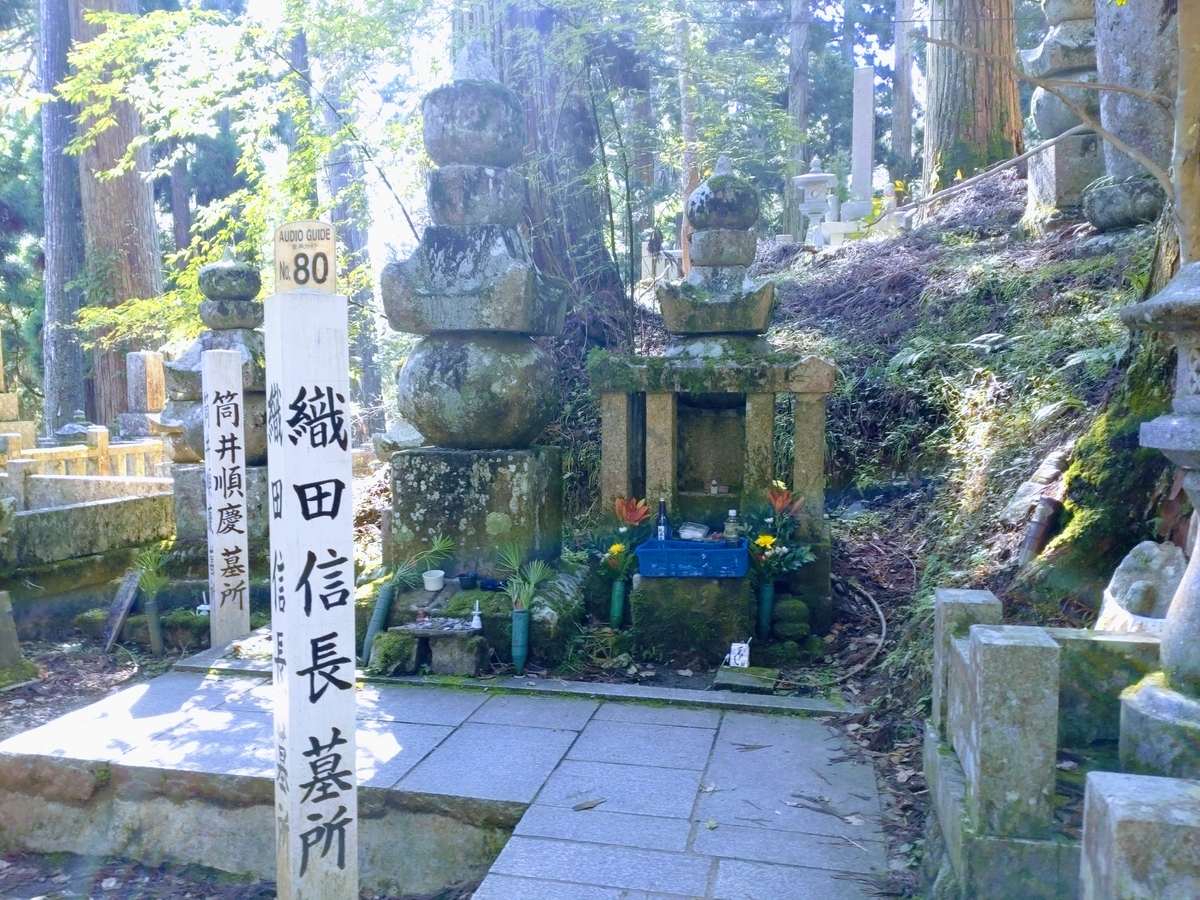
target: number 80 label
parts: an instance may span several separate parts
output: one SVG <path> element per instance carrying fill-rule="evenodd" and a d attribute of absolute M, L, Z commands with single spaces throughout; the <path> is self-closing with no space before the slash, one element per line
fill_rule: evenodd
<path fill-rule="evenodd" d="M 276 232 L 275 249 L 275 292 L 279 293 L 297 289 L 320 290 L 332 293 L 336 291 L 335 280 L 330 269 L 336 257 L 336 248 L 333 227 L 327 223 L 315 221 L 298 221 L 281 226 Z"/>

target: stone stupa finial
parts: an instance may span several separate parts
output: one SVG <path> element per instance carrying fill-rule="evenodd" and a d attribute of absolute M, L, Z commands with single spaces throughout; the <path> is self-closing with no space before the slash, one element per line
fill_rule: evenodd
<path fill-rule="evenodd" d="M 498 74 L 483 43 L 478 38 L 471 38 L 464 47 L 454 62 L 451 76 L 453 81 L 487 81 L 500 82 Z"/>

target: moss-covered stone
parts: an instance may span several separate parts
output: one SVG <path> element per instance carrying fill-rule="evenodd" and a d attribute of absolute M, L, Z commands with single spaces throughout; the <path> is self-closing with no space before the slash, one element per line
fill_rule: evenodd
<path fill-rule="evenodd" d="M 808 624 L 810 615 L 807 605 L 798 599 L 777 598 L 773 612 L 773 620 L 777 623 L 799 623 Z"/>
<path fill-rule="evenodd" d="M 589 353 L 587 364 L 588 374 L 594 389 L 605 392 L 692 393 L 830 393 L 834 385 L 834 367 L 824 360 L 813 356 L 800 357 L 779 353 L 768 356 L 753 352 L 702 359 L 690 357 L 636 357 L 622 356 L 598 349 Z"/>
<path fill-rule="evenodd" d="M 1139 446 L 1140 424 L 1167 412 L 1174 369 L 1174 355 L 1157 333 L 1137 337 L 1132 361 L 1107 406 L 1076 443 L 1072 464 L 1064 476 L 1064 527 L 1038 560 L 1023 569 L 1016 586 L 1041 608 L 1057 611 L 1064 600 L 1074 599 L 1097 609 L 1105 583 L 1126 553 L 1139 542 L 1155 538 L 1151 521 L 1154 498 L 1168 487 L 1166 480 L 1171 465 L 1160 452 Z"/>
<path fill-rule="evenodd" d="M 831 588 L 831 543 L 826 529 L 823 538 L 809 543 L 814 559 L 793 572 L 788 580 L 790 594 L 806 606 L 809 612 L 808 621 L 813 634 L 822 636 L 829 633 L 833 620 L 833 598 Z"/>
<path fill-rule="evenodd" d="M 774 283 L 770 282 L 755 285 L 748 291 L 743 290 L 743 284 L 740 278 L 736 290 L 732 293 L 719 292 L 707 284 L 699 286 L 687 282 L 662 285 L 657 289 L 657 296 L 667 328 L 672 334 L 746 333 L 761 334 L 766 332 L 774 305 Z"/>
<path fill-rule="evenodd" d="M 252 301 L 257 297 L 261 287 L 261 278 L 258 269 L 246 263 L 235 259 L 227 248 L 221 260 L 202 266 L 198 273 L 198 285 L 202 293 L 211 301 Z"/>
<path fill-rule="evenodd" d="M 794 641 L 786 641 L 778 644 L 763 644 L 756 642 L 751 644 L 751 661 L 753 665 L 775 668 L 800 664 L 803 652 L 799 644 Z"/>
<path fill-rule="evenodd" d="M 366 670 L 369 675 L 409 674 L 417 670 L 417 640 L 412 634 L 396 631 L 387 631 L 376 636 L 372 641 L 371 656 Z"/>
<path fill-rule="evenodd" d="M 444 615 L 456 617 L 469 617 L 477 599 L 481 610 L 482 634 L 500 661 L 511 664 L 512 604 L 505 593 L 474 590 L 458 592 L 445 607 Z M 556 610 L 539 601 L 532 610 L 530 620 L 530 661 L 545 668 L 553 668 L 564 659 L 568 643 L 573 636 L 581 613 L 581 605 L 573 610 Z"/>
<path fill-rule="evenodd" d="M 513 91 L 498 82 L 479 80 L 462 80 L 437 88 L 425 96 L 423 103 L 423 136 L 426 149 L 438 165 L 453 164 L 508 167 L 520 162 L 524 148 L 524 113 L 519 99 Z"/>
<path fill-rule="evenodd" d="M 759 218 L 760 206 L 758 194 L 751 183 L 732 174 L 714 174 L 694 189 L 687 199 L 687 221 L 698 230 L 722 229 L 745 230 L 753 227 Z"/>
<path fill-rule="evenodd" d="M 0 669 L 0 688 L 33 680 L 38 677 L 38 666 L 28 659 L 20 659 L 12 666 Z"/>
<path fill-rule="evenodd" d="M 777 622 L 773 627 L 773 634 L 776 639 L 784 641 L 800 641 L 809 636 L 811 632 L 811 626 L 806 622 Z"/>
<path fill-rule="evenodd" d="M 719 661 L 728 653 L 731 642 L 744 640 L 753 633 L 755 598 L 749 579 L 643 578 L 639 589 L 632 592 L 631 603 L 633 629 L 638 650 L 648 657 L 666 659 L 674 655 L 694 653 L 711 662 Z"/>

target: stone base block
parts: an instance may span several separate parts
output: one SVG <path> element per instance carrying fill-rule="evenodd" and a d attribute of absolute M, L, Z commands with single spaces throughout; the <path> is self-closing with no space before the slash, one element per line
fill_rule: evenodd
<path fill-rule="evenodd" d="M 1080 853 L 1080 844 L 1064 839 L 1034 840 L 979 835 L 970 825 L 966 800 L 967 786 L 963 770 L 950 746 L 940 740 L 935 729 L 927 723 L 924 744 L 924 773 L 935 817 L 944 838 L 953 875 L 952 882 L 958 897 L 992 900 L 1076 900 L 1078 896 Z"/>
<path fill-rule="evenodd" d="M 1168 686 L 1162 673 L 1155 672 L 1121 695 L 1120 731 L 1120 757 L 1122 770 L 1132 773 L 1180 778 L 1200 779 L 1200 701 L 1173 690 Z"/>
<path fill-rule="evenodd" d="M 18 396 L 16 392 L 10 392 L 6 393 L 0 393 L 0 423 L 5 423 L 19 419 L 19 409 Z"/>
<path fill-rule="evenodd" d="M 0 434 L 17 434 L 21 437 L 21 448 L 35 448 L 37 444 L 37 423 L 30 421 L 11 420 L 13 421 L 0 421 Z"/>
<path fill-rule="evenodd" d="M 789 577 L 789 590 L 794 599 L 800 600 L 808 607 L 810 615 L 809 622 L 812 634 L 823 636 L 829 633 L 832 623 L 834 606 L 831 585 L 831 542 L 827 530 L 820 541 L 810 541 L 810 548 L 816 559 L 807 563 Z"/>
<path fill-rule="evenodd" d="M 494 559 L 498 546 L 515 542 L 524 548 L 526 558 L 555 559 L 560 555 L 562 532 L 562 491 L 561 458 L 557 447 L 535 447 L 524 450 L 455 450 L 432 448 L 399 451 L 390 458 L 393 504 L 391 531 L 392 548 L 385 548 L 385 558 L 402 559 L 427 546 L 435 535 L 443 534 L 454 540 L 454 562 L 446 570 L 497 575 Z"/>
<path fill-rule="evenodd" d="M 707 231 L 696 231 L 688 235 L 691 265 L 704 267 L 721 266 L 748 266 L 754 263 L 757 246 L 757 235 L 751 231 L 740 231 L 725 229 L 714 229 Z"/>
<path fill-rule="evenodd" d="M 860 200 L 858 201 L 851 201 L 841 204 L 840 215 L 840 223 L 848 223 L 872 217 L 874 209 L 874 203 L 870 200 Z"/>
<path fill-rule="evenodd" d="M 523 237 L 516 229 L 495 225 L 483 225 L 466 227 L 428 226 L 421 245 L 410 259 L 388 264 L 381 273 L 381 295 L 390 324 L 397 330 L 421 335 L 441 331 L 498 331 L 557 336 L 562 330 L 566 301 L 566 284 L 543 275 L 535 266 Z"/>
<path fill-rule="evenodd" d="M 131 412 L 127 413 L 119 413 L 118 418 L 120 435 L 124 439 L 139 438 L 145 438 L 158 435 L 157 431 L 152 429 L 154 425 L 148 413 Z"/>
<path fill-rule="evenodd" d="M 729 294 L 721 294 L 684 282 L 679 284 L 666 284 L 658 288 L 657 297 L 668 331 L 674 334 L 699 334 L 732 333 L 761 334 L 766 332 L 774 303 L 774 284 L 769 282 Z"/>
<path fill-rule="evenodd" d="M 639 587 L 631 593 L 631 607 L 633 630 L 638 646 L 643 652 L 665 658 L 675 655 L 698 654 L 711 663 L 720 662 L 729 651 L 732 642 L 745 640 L 753 634 L 755 609 L 754 591 L 748 578 L 731 579 L 671 578 L 641 578 Z"/>
<path fill-rule="evenodd" d="M 174 504 L 176 539 L 181 542 L 207 544 L 207 515 L 205 470 L 203 464 L 176 464 L 171 467 L 171 476 L 174 482 Z M 260 559 L 267 557 L 269 549 L 269 483 L 266 466 L 248 466 L 246 472 L 248 517 L 250 521 L 249 544 L 251 556 Z"/>
<path fill-rule="evenodd" d="M 1028 206 L 1031 211 L 1041 208 L 1073 209 L 1082 207 L 1084 190 L 1090 183 L 1105 175 L 1102 139 L 1095 135 L 1080 135 L 1068 139 L 1030 158 L 1028 165 Z"/>
<path fill-rule="evenodd" d="M 1088 775 L 1085 798 L 1082 859 L 1080 869 L 1080 900 L 1193 900 L 1200 895 L 1200 782 L 1094 771 Z"/>

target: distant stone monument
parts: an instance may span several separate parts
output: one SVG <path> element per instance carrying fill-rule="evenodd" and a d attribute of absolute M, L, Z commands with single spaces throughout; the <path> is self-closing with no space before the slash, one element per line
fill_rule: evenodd
<path fill-rule="evenodd" d="M 521 544 L 527 558 L 556 559 L 561 547 L 561 463 L 558 448 L 532 445 L 558 409 L 560 390 L 556 363 L 532 338 L 561 333 L 567 286 L 545 276 L 533 262 L 527 239 L 519 231 L 524 193 L 524 178 L 510 168 L 522 159 L 525 144 L 524 113 L 518 96 L 500 83 L 482 44 L 472 40 L 455 63 L 450 83 L 432 90 L 423 101 L 425 148 L 437 165 L 428 175 L 427 194 L 432 221 L 413 257 L 384 267 L 380 289 L 389 322 L 395 330 L 424 335 L 411 352 L 399 376 L 399 412 L 434 446 L 395 452 L 391 457 L 393 504 L 392 539 L 398 553 L 412 553 L 441 532 L 454 540 L 456 561 L 464 571 L 493 572 L 495 547 L 508 543 Z"/>
<path fill-rule="evenodd" d="M 156 351 L 134 351 L 126 354 L 126 379 L 128 412 L 118 414 L 120 433 L 124 439 L 137 439 L 149 437 L 157 433 L 157 416 L 162 412 L 166 400 L 163 361 L 163 355 Z"/>
<path fill-rule="evenodd" d="M 874 130 L 874 85 L 875 71 L 873 66 L 855 68 L 853 86 L 852 166 L 850 182 L 850 201 L 842 204 L 840 221 L 847 222 L 869 218 L 873 211 Z"/>
<path fill-rule="evenodd" d="M 1043 4 L 1050 29 L 1041 45 L 1021 53 L 1023 67 L 1029 75 L 1083 83 L 1095 83 L 1097 79 L 1095 0 L 1044 0 Z M 1066 211 L 1075 218 L 1080 215 L 1084 190 L 1091 182 L 1105 174 L 1103 140 L 1094 134 L 1084 134 L 1071 137 L 1030 158 L 1028 168 L 1028 205 L 1031 212 L 1056 209 Z M 1055 138 L 1081 123 L 1080 117 L 1056 96 L 1038 86 L 1032 97 L 1031 112 L 1043 140 Z M 1066 87 L 1062 92 L 1097 118 L 1100 114 L 1099 93 L 1092 89 Z"/>

